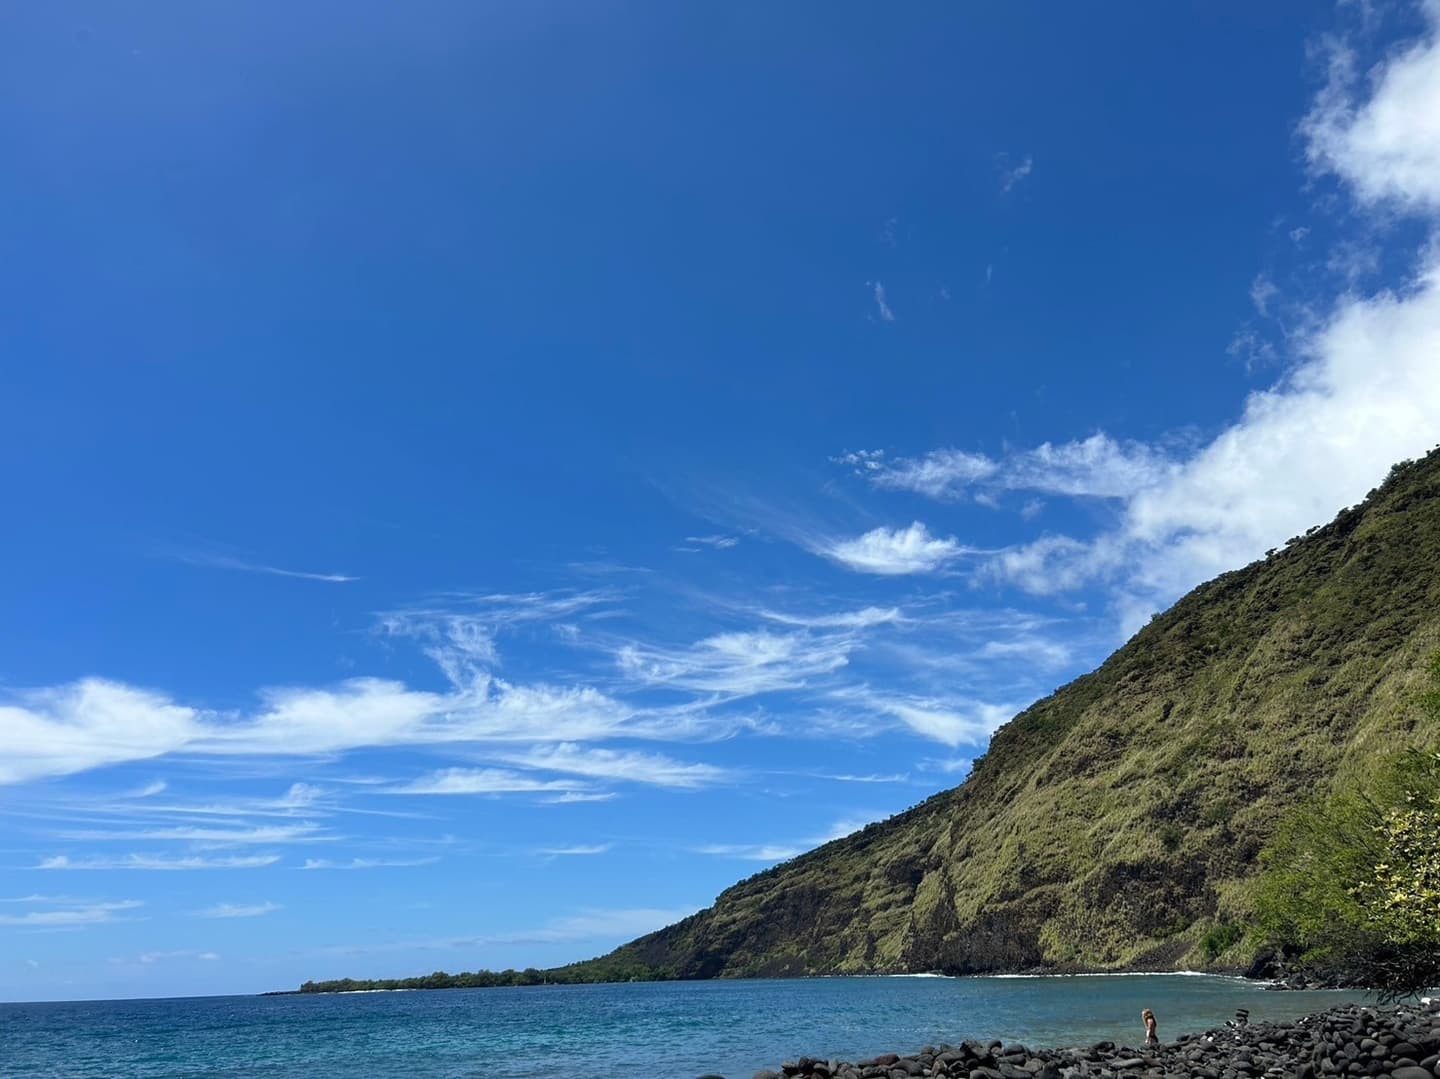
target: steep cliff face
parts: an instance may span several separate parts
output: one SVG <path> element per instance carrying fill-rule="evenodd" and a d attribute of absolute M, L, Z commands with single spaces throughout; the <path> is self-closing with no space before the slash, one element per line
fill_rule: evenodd
<path fill-rule="evenodd" d="M 1281 815 L 1298 801 L 1365 772 L 1379 755 L 1403 744 L 1440 744 L 1411 703 L 1427 656 L 1440 646 L 1440 451 L 1398 468 L 1367 500 L 1266 559 L 1198 587 L 1092 672 L 1039 701 L 1002 728 L 967 782 L 908 811 L 743 881 L 693 917 L 635 941 L 596 963 L 628 963 L 676 978 L 941 970 L 957 973 L 1031 969 L 1204 966 L 1236 959 L 1225 925 L 1245 919 L 1258 853 Z"/>

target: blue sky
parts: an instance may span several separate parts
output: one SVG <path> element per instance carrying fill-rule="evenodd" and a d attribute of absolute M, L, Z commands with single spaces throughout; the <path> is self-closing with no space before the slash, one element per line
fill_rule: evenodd
<path fill-rule="evenodd" d="M 0 14 L 0 418 L 7 512 L 0 538 L 0 999 L 46 999 L 261 991 L 316 978 L 555 964 L 593 955 L 705 905 L 734 880 L 954 786 L 999 723 L 1100 660 L 1193 584 L 1251 560 L 1364 496 L 1393 464 L 1440 441 L 1440 5 L 887 5 L 468 4 L 29 4 Z"/>

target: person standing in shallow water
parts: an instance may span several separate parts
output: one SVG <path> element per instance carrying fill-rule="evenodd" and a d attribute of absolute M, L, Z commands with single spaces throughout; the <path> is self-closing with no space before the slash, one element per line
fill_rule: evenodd
<path fill-rule="evenodd" d="M 1142 1012 L 1142 1017 L 1145 1027 L 1145 1039 L 1144 1043 L 1146 1047 L 1152 1047 L 1158 1045 L 1157 1023 L 1155 1015 L 1151 1009 L 1146 1008 Z"/>

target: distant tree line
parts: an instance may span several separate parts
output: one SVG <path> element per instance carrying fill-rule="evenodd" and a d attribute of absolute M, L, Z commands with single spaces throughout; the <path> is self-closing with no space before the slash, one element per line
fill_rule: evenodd
<path fill-rule="evenodd" d="M 555 968 L 492 971 L 488 970 L 454 973 L 437 971 L 425 976 L 384 979 L 357 979 L 349 978 L 321 981 L 307 981 L 300 986 L 301 994 L 352 992 L 383 990 L 488 988 L 523 986 L 585 984 L 658 980 L 657 971 L 643 964 L 602 958 Z"/>

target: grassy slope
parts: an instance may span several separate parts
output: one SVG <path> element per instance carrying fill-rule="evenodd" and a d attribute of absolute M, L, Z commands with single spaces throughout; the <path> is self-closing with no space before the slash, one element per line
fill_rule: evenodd
<path fill-rule="evenodd" d="M 576 968 L 644 968 L 662 976 L 701 977 L 945 969 L 954 972 L 1065 968 L 1206 966 L 1244 961 L 1237 947 L 1217 957 L 1198 942 L 1216 923 L 1245 920 L 1256 855 L 1287 808 L 1370 765 L 1402 742 L 1440 742 L 1409 704 L 1425 658 L 1440 641 L 1440 450 L 1401 467 L 1363 503 L 1269 558 L 1200 586 L 1155 620 L 1099 668 L 1033 705 L 1000 730 L 968 782 L 888 820 L 740 882 L 703 912 Z"/>

